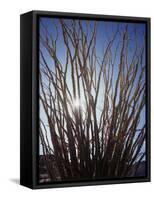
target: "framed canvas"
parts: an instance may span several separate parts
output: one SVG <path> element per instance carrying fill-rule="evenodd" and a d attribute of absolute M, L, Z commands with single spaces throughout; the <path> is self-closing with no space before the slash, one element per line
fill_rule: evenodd
<path fill-rule="evenodd" d="M 121 183 L 145 182 L 150 181 L 150 18 L 114 16 L 68 13 L 64 13 L 37 11 L 33 11 L 21 15 L 20 33 L 21 55 L 21 110 L 20 163 L 20 181 L 22 185 L 32 188 L 40 188 L 74 186 Z"/>

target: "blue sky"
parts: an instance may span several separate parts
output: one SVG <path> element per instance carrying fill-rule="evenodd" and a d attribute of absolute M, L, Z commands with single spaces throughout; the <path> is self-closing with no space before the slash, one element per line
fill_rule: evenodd
<path fill-rule="evenodd" d="M 146 28 L 144 23 L 128 23 L 123 22 L 101 21 L 97 21 L 96 47 L 97 55 L 98 57 L 102 57 L 104 54 L 104 49 L 105 49 L 108 42 L 113 36 L 117 29 L 117 27 L 119 31 L 116 37 L 112 47 L 112 51 L 114 52 L 118 44 L 120 45 L 122 44 L 118 42 L 121 41 L 121 35 L 125 28 L 127 23 L 128 28 L 129 43 L 128 48 L 128 65 L 129 65 L 132 59 L 135 49 L 135 41 L 136 41 L 139 48 L 141 48 L 144 42 L 144 37 Z M 59 19 L 55 18 L 41 17 L 40 20 L 40 35 L 44 36 L 45 34 L 44 27 L 46 27 L 47 28 L 49 33 L 51 33 L 53 38 L 56 38 L 58 31 L 57 50 L 57 57 L 59 58 L 62 65 L 65 63 L 66 55 L 66 50 L 63 39 L 61 26 L 60 25 Z M 43 53 L 48 64 L 51 68 L 51 69 L 54 73 L 54 65 L 53 61 L 50 56 L 46 50 L 41 44 L 41 41 L 40 44 L 40 49 Z M 87 23 L 91 24 L 90 25 L 91 31 L 94 27 L 94 22 L 93 20 L 89 21 L 85 20 L 82 20 L 82 25 L 86 33 L 87 27 Z M 145 108 L 144 108 L 141 113 L 138 128 L 142 127 L 145 122 Z M 116 80 L 117 75 L 118 71 L 119 60 L 118 56 L 117 56 L 114 67 L 114 79 Z M 40 117 L 46 122 L 46 118 L 43 110 L 40 104 Z M 70 76 L 70 71 L 68 71 L 67 83 L 68 83 L 70 90 L 72 90 L 72 87 L 69 76 Z M 102 102 L 103 89 L 100 93 L 100 97 L 101 96 L 98 100 L 98 106 L 99 108 Z M 141 67 L 139 67 L 138 72 L 138 74 L 135 82 L 133 83 L 135 84 L 137 83 L 139 75 L 141 71 Z M 71 22 L 71 19 L 65 19 L 65 23 L 69 26 Z M 142 67 L 145 63 L 145 51 L 144 53 Z M 99 119 L 99 112 L 98 110 L 97 116 Z M 84 104 L 84 99 L 82 99 L 82 103 Z M 86 38 L 90 40 L 90 36 Z M 40 64 L 41 62 L 41 56 L 40 58 Z M 120 47 L 119 49 L 119 54 L 120 52 Z M 144 78 L 143 82 L 145 80 L 145 76 Z M 41 64 L 40 67 L 41 69 Z"/>

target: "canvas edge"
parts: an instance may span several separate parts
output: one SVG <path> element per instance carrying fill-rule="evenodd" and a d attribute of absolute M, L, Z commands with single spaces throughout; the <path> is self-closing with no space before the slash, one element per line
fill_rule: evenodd
<path fill-rule="evenodd" d="M 31 92 L 32 88 L 32 39 L 32 17 L 33 13 L 31 12 L 23 15 L 20 15 L 20 184 L 24 186 L 31 187 L 32 187 L 32 162 L 33 164 L 32 155 L 32 128 L 31 130 L 32 122 L 32 114 L 31 110 L 32 98 Z"/>

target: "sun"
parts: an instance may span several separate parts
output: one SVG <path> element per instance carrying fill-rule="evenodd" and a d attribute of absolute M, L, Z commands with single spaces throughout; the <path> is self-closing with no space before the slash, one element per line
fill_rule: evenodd
<path fill-rule="evenodd" d="M 73 104 L 74 107 L 76 108 L 80 108 L 81 107 L 81 103 L 80 99 L 76 98 L 78 99 L 74 99 Z"/>

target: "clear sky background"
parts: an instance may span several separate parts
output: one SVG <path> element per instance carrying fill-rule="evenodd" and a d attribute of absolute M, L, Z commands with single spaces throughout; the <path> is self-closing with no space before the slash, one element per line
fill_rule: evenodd
<path fill-rule="evenodd" d="M 135 44 L 134 42 L 136 38 L 138 45 L 139 49 L 142 45 L 144 41 L 145 29 L 145 24 L 141 23 L 128 23 L 122 22 L 102 21 L 98 21 L 97 23 L 97 27 L 96 46 L 97 56 L 102 57 L 104 53 L 104 50 L 108 42 L 112 37 L 114 32 L 119 28 L 119 34 L 117 34 L 116 38 L 112 47 L 112 51 L 114 52 L 118 44 L 118 43 L 121 39 L 121 34 L 124 30 L 127 23 L 128 26 L 128 34 L 130 38 L 128 48 L 128 62 L 131 62 L 131 60 L 135 50 Z M 47 27 L 48 30 L 52 35 L 55 38 L 58 30 L 57 51 L 57 57 L 59 58 L 62 65 L 65 63 L 66 57 L 66 50 L 63 39 L 61 26 L 59 20 L 60 19 L 55 18 L 41 17 L 39 23 L 40 27 L 39 31 L 42 36 L 45 34 L 44 27 Z M 54 65 L 53 61 L 50 56 L 46 50 L 41 44 L 41 41 L 40 44 L 40 48 L 43 53 L 45 57 L 46 61 L 53 72 L 54 72 Z M 101 107 L 103 99 L 102 100 L 103 94 L 103 89 L 102 89 L 99 94 L 98 102 L 97 107 L 98 108 L 97 112 L 97 116 L 99 119 L 99 110 Z M 140 122 L 138 128 L 142 128 L 145 123 L 145 108 L 144 108 L 141 113 L 140 118 Z M 117 57 L 114 68 L 114 78 L 116 81 L 117 74 L 118 72 L 119 58 L 117 55 Z M 46 124 L 47 120 L 42 107 L 40 103 L 40 117 Z M 72 92 L 72 84 L 69 77 L 71 72 L 68 69 L 67 83 L 69 86 L 69 88 Z M 87 21 L 86 20 L 82 20 L 82 24 L 86 32 L 86 25 Z M 71 19 L 65 19 L 65 23 L 69 25 L 70 25 L 71 21 Z M 89 21 L 91 27 L 93 30 L 94 25 L 94 21 L 90 20 L 92 21 Z M 145 63 L 145 54 L 144 52 L 143 63 L 142 65 L 146 64 Z M 139 75 L 141 71 L 141 67 L 140 66 L 138 70 L 138 74 Z M 82 104 L 84 105 L 84 99 L 81 99 Z M 42 151 L 40 146 L 40 154 L 42 154 Z M 138 76 L 137 77 L 135 83 L 138 81 Z M 146 150 L 143 146 L 142 151 Z M 40 56 L 40 63 L 41 63 L 42 60 Z M 135 30 L 136 34 L 135 36 L 134 32 Z M 42 68 L 41 64 L 40 64 L 40 68 Z M 55 23 L 57 28 L 56 30 L 55 25 Z M 120 47 L 119 49 L 119 54 L 120 52 Z M 44 81 L 46 81 L 45 78 Z M 99 75 L 98 73 L 97 76 Z"/>

